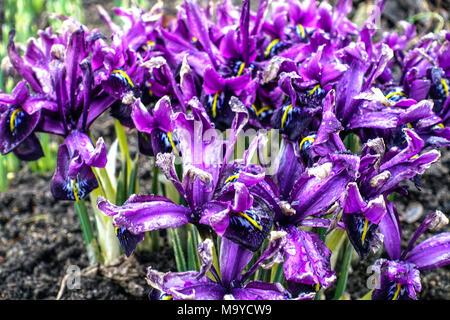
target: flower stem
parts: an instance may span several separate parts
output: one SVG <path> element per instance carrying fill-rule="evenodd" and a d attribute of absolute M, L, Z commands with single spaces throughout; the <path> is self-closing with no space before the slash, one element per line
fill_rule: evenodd
<path fill-rule="evenodd" d="M 8 189 L 9 185 L 7 177 L 8 170 L 7 169 L 7 165 L 6 156 L 0 155 L 0 191 L 4 191 Z"/>
<path fill-rule="evenodd" d="M 132 165 L 131 164 L 131 159 L 128 148 L 127 138 L 125 130 L 118 120 L 115 120 L 115 129 L 116 133 L 119 143 L 119 147 L 122 154 L 122 155 L 126 157 L 127 171 L 125 176 L 130 177 Z"/>
<path fill-rule="evenodd" d="M 347 240 L 347 245 L 345 249 L 344 255 L 341 268 L 339 277 L 336 290 L 333 299 L 335 300 L 339 300 L 343 295 L 345 291 L 347 283 L 350 264 L 353 251 L 353 247 L 350 241 Z"/>
<path fill-rule="evenodd" d="M 284 280 L 284 276 L 283 265 L 282 263 L 278 263 L 273 267 L 271 271 L 271 275 L 270 282 L 273 283 L 282 283 Z"/>
<path fill-rule="evenodd" d="M 92 225 L 88 214 L 86 205 L 84 199 L 75 202 L 75 208 L 77 212 L 79 219 L 87 251 L 89 261 L 91 265 L 95 264 L 101 261 L 99 247 L 94 235 Z"/>
<path fill-rule="evenodd" d="M 122 250 L 119 242 L 115 234 L 114 227 L 112 221 L 112 217 L 104 215 L 97 207 L 95 204 L 99 195 L 105 197 L 104 191 L 100 188 L 97 188 L 89 194 L 91 202 L 94 215 L 95 223 L 97 231 L 97 240 L 100 250 L 102 261 L 105 265 L 110 265 L 121 256 Z"/>
<path fill-rule="evenodd" d="M 186 261 L 183 252 L 179 235 L 178 236 L 178 231 L 179 230 L 170 228 L 168 229 L 167 229 L 171 239 L 174 251 L 175 259 L 177 267 L 178 272 L 183 272 L 187 270 Z"/>

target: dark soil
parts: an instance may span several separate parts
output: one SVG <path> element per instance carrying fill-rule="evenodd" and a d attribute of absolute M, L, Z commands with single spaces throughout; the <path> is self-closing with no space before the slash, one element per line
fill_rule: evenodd
<path fill-rule="evenodd" d="M 173 268 L 174 264 L 172 250 L 165 244 L 159 253 L 147 253 L 133 256 L 128 259 L 123 258 L 118 261 L 116 266 L 107 267 L 89 266 L 82 235 L 77 215 L 71 202 L 55 201 L 51 194 L 49 184 L 52 175 L 30 174 L 25 167 L 12 181 L 10 191 L 0 193 L 0 299 L 55 299 L 60 291 L 62 280 L 67 273 L 67 268 L 73 264 L 81 269 L 81 288 L 77 290 L 64 290 L 61 299 L 146 299 L 149 289 L 145 280 L 145 272 L 147 265 L 166 272 Z"/>
<path fill-rule="evenodd" d="M 0 193 L 0 299 L 56 299 L 59 293 L 61 299 L 146 299 L 149 289 L 145 279 L 145 269 L 149 266 L 161 271 L 175 270 L 175 264 L 171 247 L 165 242 L 159 253 L 136 254 L 127 259 L 121 258 L 116 265 L 106 267 L 89 265 L 77 215 L 71 202 L 55 201 L 51 195 L 49 183 L 51 178 L 51 173 L 45 175 L 31 174 L 25 166 L 11 181 L 9 191 Z M 418 191 L 412 183 L 408 196 L 397 197 L 395 201 L 401 218 L 405 215 L 408 206 L 417 201 L 423 208 L 423 215 L 413 223 L 402 221 L 404 247 L 424 217 L 435 210 L 441 210 L 448 216 L 450 212 L 450 182 L 448 178 L 450 166 L 450 151 L 444 150 L 440 163 L 428 171 L 423 177 L 423 191 Z M 422 272 L 422 291 L 418 298 L 427 300 L 450 299 L 450 266 Z M 369 275 L 366 270 L 378 257 L 384 257 L 383 252 L 369 257 L 366 262 L 359 262 L 357 258 L 353 259 L 352 270 L 349 276 L 347 290 L 351 299 L 358 299 L 368 292 L 366 281 Z M 383 22 L 390 27 L 396 22 L 422 10 L 425 2 L 417 0 L 406 1 L 387 1 L 389 8 L 383 16 Z M 90 27 L 98 27 L 106 36 L 109 32 L 97 14 L 96 7 L 98 1 L 85 0 L 85 23 Z M 114 134 L 113 121 L 106 115 L 100 118 L 93 129 L 94 137 L 104 136 L 106 143 L 110 146 Z M 62 285 L 68 266 L 77 265 L 81 271 L 81 289 L 70 290 Z M 142 193 L 150 193 L 151 163 L 148 158 L 142 156 L 139 171 Z M 427 2 L 432 7 L 439 7 L 441 14 L 448 18 L 448 1 Z M 133 155 L 136 151 L 136 132 L 130 134 L 130 147 Z M 101 1 L 102 6 L 111 13 L 114 1 Z M 419 241 L 431 236 L 433 232 L 427 232 Z M 450 226 L 446 226 L 441 232 L 450 230 Z M 0 6 L 0 18 L 4 7 Z"/>

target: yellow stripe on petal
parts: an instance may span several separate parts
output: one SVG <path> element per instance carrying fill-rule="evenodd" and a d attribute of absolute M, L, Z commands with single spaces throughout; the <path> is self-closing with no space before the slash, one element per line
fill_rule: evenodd
<path fill-rule="evenodd" d="M 262 230 L 262 226 L 248 215 L 247 214 L 243 212 L 240 212 L 237 214 L 243 217 L 249 221 L 253 226 L 260 230 Z"/>
<path fill-rule="evenodd" d="M 318 84 L 315 86 L 314 87 L 308 94 L 308 96 L 312 96 L 310 95 L 314 94 L 315 91 L 320 88 L 320 84 Z"/>
<path fill-rule="evenodd" d="M 299 27 L 302 38 L 305 38 L 306 34 L 305 35 L 305 30 L 303 26 L 304 25 L 298 24 L 297 26 Z"/>
<path fill-rule="evenodd" d="M 291 103 L 286 109 L 283 115 L 281 122 L 281 128 L 285 128 L 284 127 L 287 117 L 288 113 L 293 107 Z"/>
<path fill-rule="evenodd" d="M 212 110 L 212 114 L 213 118 L 215 118 L 217 113 L 217 101 L 219 93 L 219 91 L 215 93 L 213 103 Z"/>
<path fill-rule="evenodd" d="M 238 71 L 237 76 L 237 77 L 241 76 L 245 67 L 245 62 L 242 62 Z"/>
<path fill-rule="evenodd" d="M 300 150 L 302 150 L 302 148 L 305 142 L 309 141 L 310 142 L 312 143 L 316 140 L 312 137 L 308 136 L 304 138 L 303 138 L 300 143 L 299 146 Z"/>
<path fill-rule="evenodd" d="M 362 244 L 364 244 L 365 238 L 367 234 L 368 228 L 368 222 L 367 218 L 365 218 L 365 222 L 363 231 L 361 241 Z"/>
<path fill-rule="evenodd" d="M 227 183 L 233 180 L 234 179 L 238 179 L 239 177 L 239 175 L 233 175 L 231 176 L 225 180 L 225 183 Z"/>
<path fill-rule="evenodd" d="M 77 202 L 81 199 L 79 199 L 78 191 L 79 191 L 78 189 L 78 185 L 75 178 L 71 180 L 73 193 L 76 203 Z"/>
<path fill-rule="evenodd" d="M 23 110 L 23 109 L 19 107 L 20 108 L 15 109 L 12 113 L 10 119 L 10 131 L 13 132 L 15 128 L 15 122 L 17 114 Z"/>
<path fill-rule="evenodd" d="M 256 112 L 257 117 L 258 116 L 262 114 L 261 113 L 267 110 L 269 110 L 272 108 L 265 106 L 267 107 L 263 107 Z"/>
<path fill-rule="evenodd" d="M 278 39 L 274 39 L 269 45 L 266 49 L 265 53 L 265 57 L 269 56 L 270 52 L 275 45 L 281 40 L 277 38 Z"/>
<path fill-rule="evenodd" d="M 441 78 L 440 80 L 445 92 L 446 97 L 450 96 L 449 95 L 449 88 L 444 78 Z"/>
<path fill-rule="evenodd" d="M 397 300 L 401 289 L 401 284 L 399 283 L 397 283 L 397 289 L 392 300 Z"/>
<path fill-rule="evenodd" d="M 400 91 L 394 91 L 390 93 L 386 96 L 386 100 L 387 99 L 391 98 L 396 95 L 406 96 L 406 94 L 404 92 Z"/>
<path fill-rule="evenodd" d="M 167 134 L 173 150 L 177 155 L 178 153 L 178 151 L 174 143 L 172 136 L 172 132 L 170 131 L 168 131 Z"/>
<path fill-rule="evenodd" d="M 130 78 L 127 73 L 122 70 L 118 69 L 111 71 L 111 74 L 119 74 L 123 76 L 126 80 L 128 84 L 132 87 L 134 87 L 134 84 Z"/>

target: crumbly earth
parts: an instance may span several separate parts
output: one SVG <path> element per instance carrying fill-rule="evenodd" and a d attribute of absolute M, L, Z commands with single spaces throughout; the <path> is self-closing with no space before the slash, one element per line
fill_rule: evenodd
<path fill-rule="evenodd" d="M 160 252 L 156 253 L 146 252 L 127 258 L 122 258 L 112 267 L 89 266 L 82 235 L 77 215 L 71 202 L 58 202 L 52 199 L 49 184 L 52 175 L 31 174 L 25 169 L 17 173 L 9 191 L 0 193 L 0 299 L 55 299 L 61 289 L 62 280 L 67 273 L 69 266 L 76 266 L 81 270 L 80 290 L 62 290 L 61 299 L 146 299 L 149 288 L 145 280 L 145 273 L 147 265 L 164 272 L 174 268 L 173 251 L 164 243 Z"/>

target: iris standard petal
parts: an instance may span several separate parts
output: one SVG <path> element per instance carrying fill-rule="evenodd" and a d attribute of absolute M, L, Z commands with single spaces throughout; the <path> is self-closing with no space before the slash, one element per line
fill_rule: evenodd
<path fill-rule="evenodd" d="M 222 237 L 229 225 L 230 221 L 229 215 L 230 211 L 230 204 L 227 202 L 212 200 L 204 205 L 202 208 L 202 213 L 199 222 L 203 224 L 211 226 L 216 233 Z"/>
<path fill-rule="evenodd" d="M 88 166 L 103 168 L 106 164 L 107 158 L 106 146 L 102 137 L 99 138 L 97 142 L 95 148 L 92 142 L 90 137 L 83 133 L 75 130 L 70 133 L 66 138 L 64 142 L 67 146 L 69 151 L 69 154 L 73 155 L 77 154 L 80 158 L 80 162 Z"/>
<path fill-rule="evenodd" d="M 253 257 L 253 252 L 234 242 L 230 240 L 225 237 L 221 241 L 219 264 L 220 264 L 220 270 L 222 281 L 225 287 L 229 287 L 233 281 L 240 281 L 244 269 Z"/>
<path fill-rule="evenodd" d="M 396 209 L 393 203 L 387 201 L 387 213 L 381 220 L 379 224 L 379 229 L 381 233 L 384 236 L 383 239 L 384 246 L 390 258 L 393 260 L 399 259 L 401 255 L 401 228 L 400 223 Z"/>

